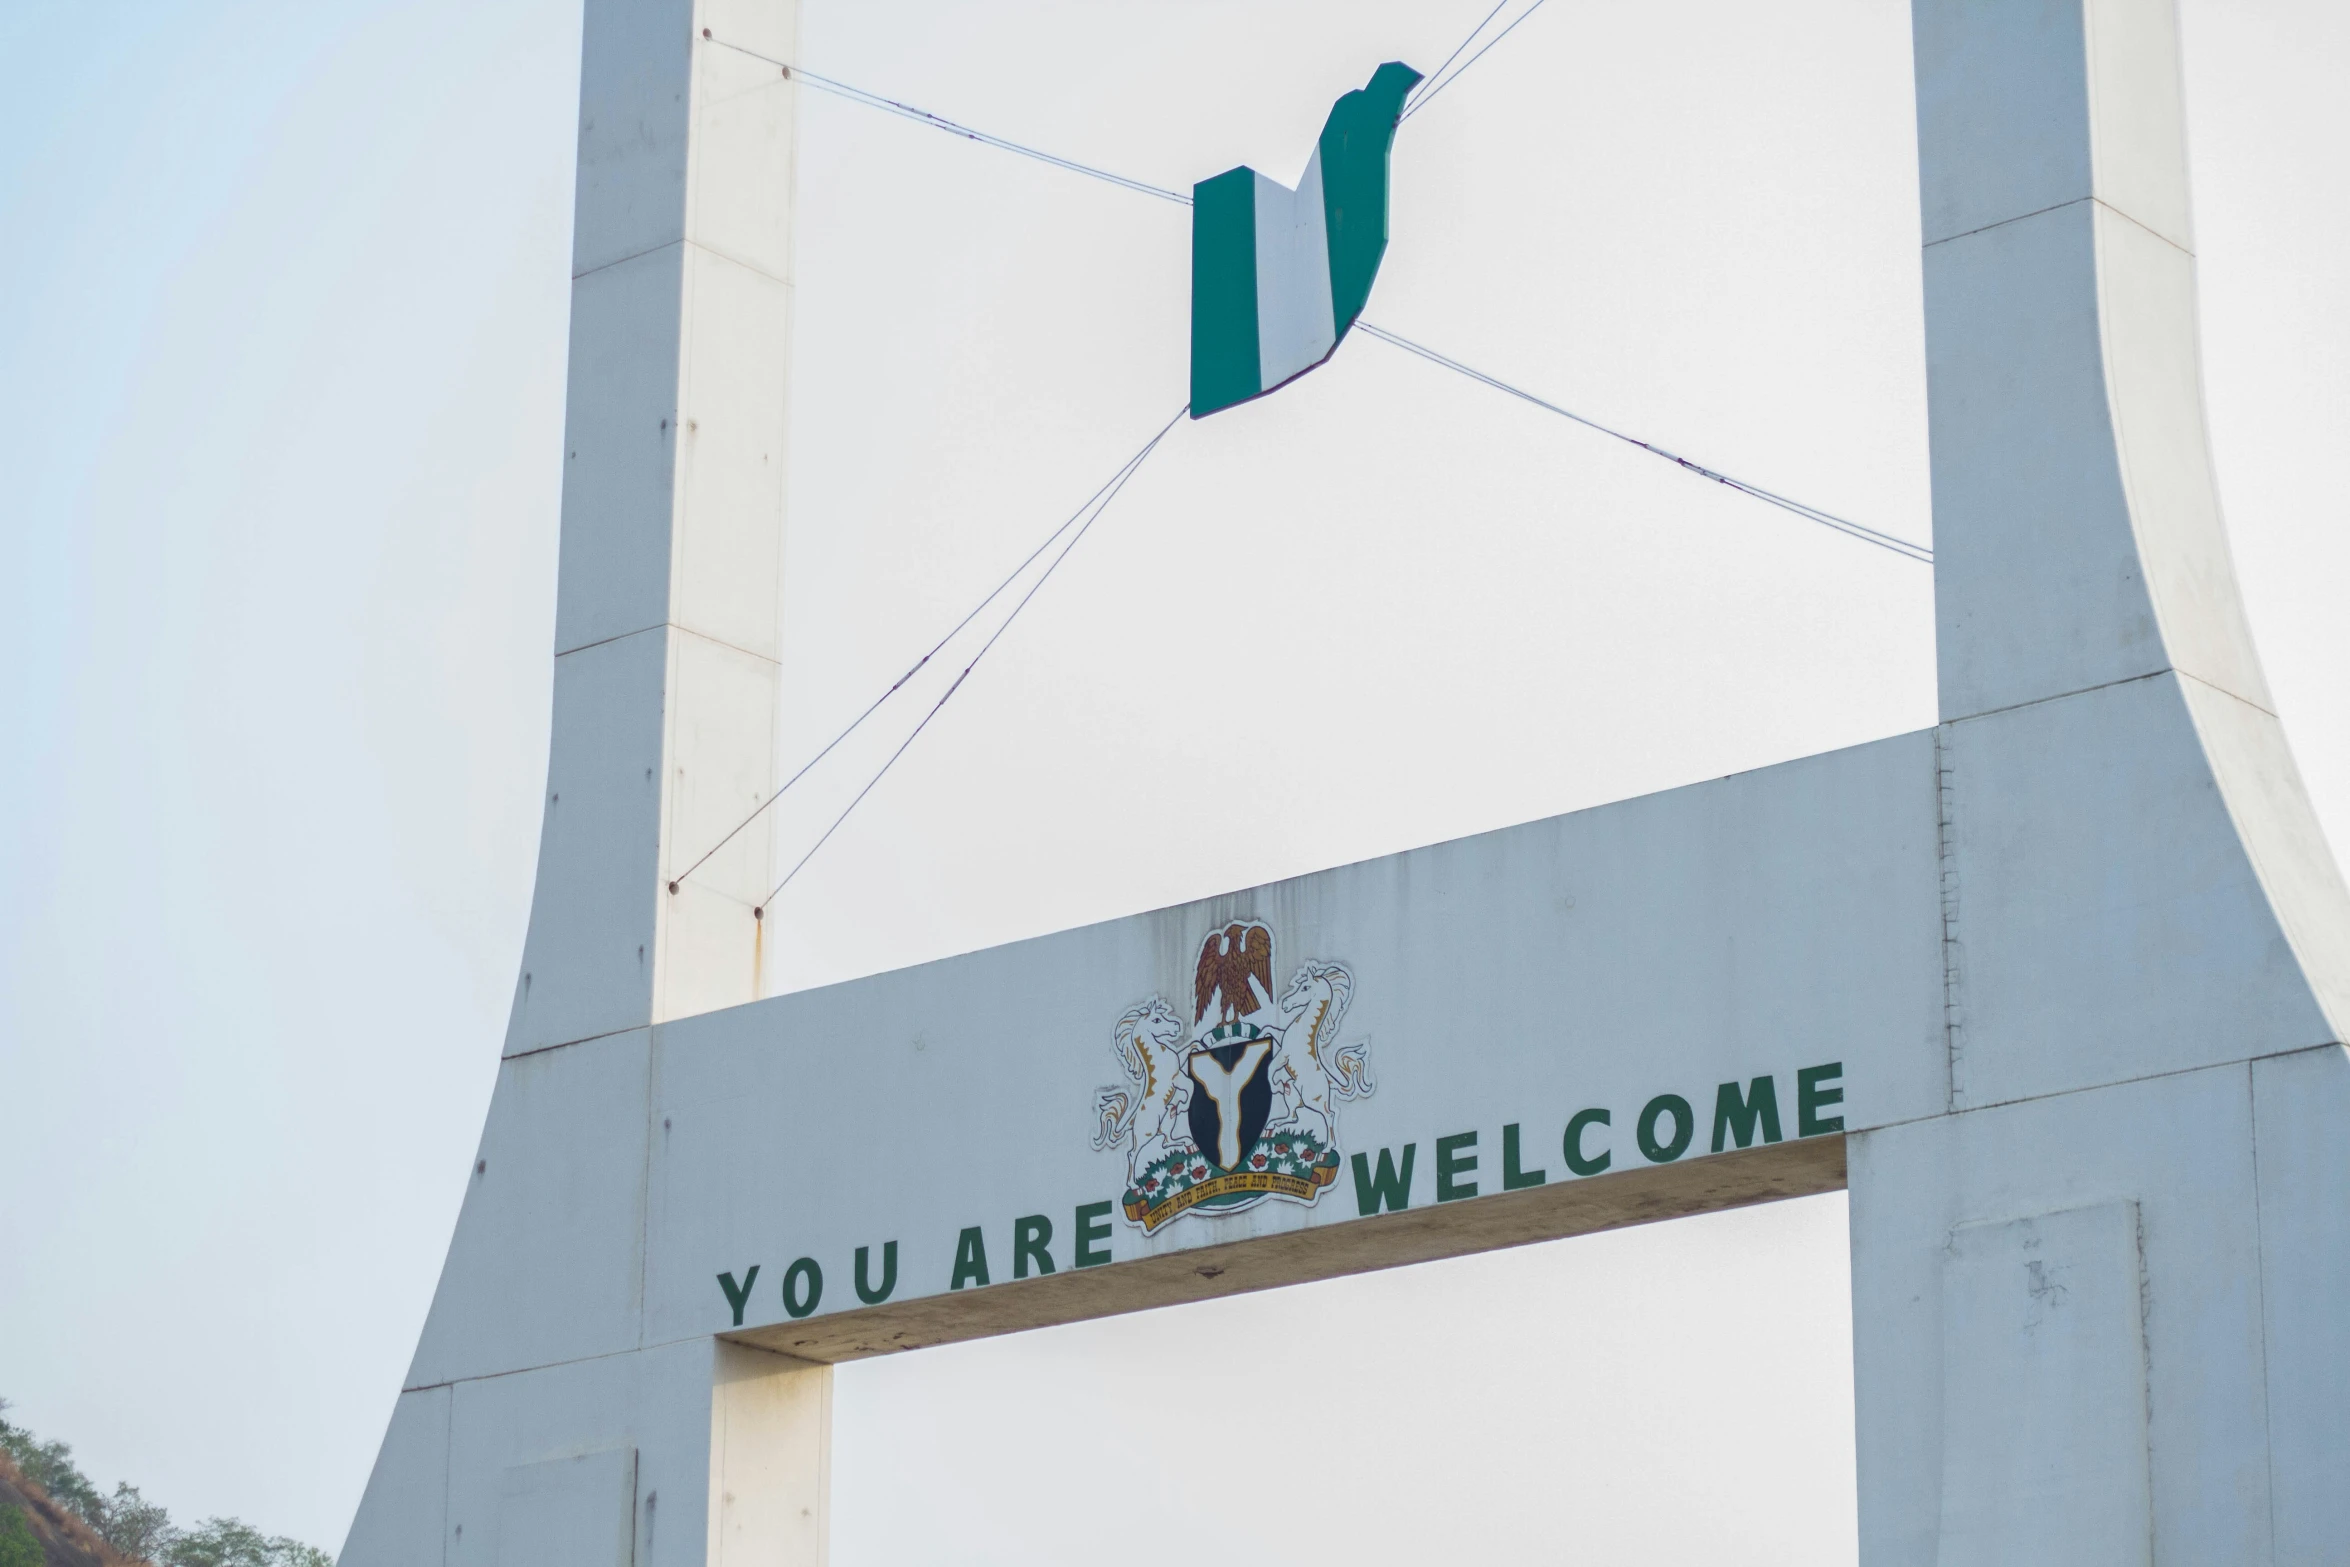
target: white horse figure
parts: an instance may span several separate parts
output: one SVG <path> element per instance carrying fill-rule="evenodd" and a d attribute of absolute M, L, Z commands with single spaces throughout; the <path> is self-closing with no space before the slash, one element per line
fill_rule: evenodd
<path fill-rule="evenodd" d="M 1092 1143 L 1096 1151 L 1116 1147 L 1133 1139 L 1129 1151 L 1130 1178 L 1183 1142 L 1190 1086 L 1181 1066 L 1189 1048 L 1185 1024 L 1163 999 L 1155 995 L 1120 1018 L 1114 1033 L 1113 1050 L 1129 1081 L 1125 1085 L 1102 1088 L 1096 1094 L 1097 1129 Z"/>
<path fill-rule="evenodd" d="M 1337 1049 L 1334 1038 L 1351 1000 L 1352 978 L 1348 970 L 1335 963 L 1309 961 L 1300 967 L 1279 999 L 1280 1045 L 1270 1069 L 1273 1087 L 1283 1096 L 1287 1107 L 1277 1124 L 1297 1126 L 1330 1147 L 1336 1142 L 1332 1098 L 1351 1099 L 1370 1092 L 1366 1043 Z"/>

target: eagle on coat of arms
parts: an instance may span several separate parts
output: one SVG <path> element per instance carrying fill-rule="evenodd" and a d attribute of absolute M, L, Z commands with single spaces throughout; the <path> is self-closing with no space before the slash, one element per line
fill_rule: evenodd
<path fill-rule="evenodd" d="M 1096 1091 L 1094 1148 L 1125 1152 L 1129 1175 L 1121 1206 L 1128 1220 L 1150 1233 L 1185 1213 L 1229 1214 L 1275 1197 L 1311 1205 L 1339 1173 L 1335 1104 L 1373 1093 L 1367 1041 L 1340 1046 L 1335 1037 L 1351 1000 L 1354 978 L 1340 963 L 1308 960 L 1276 996 L 1273 931 L 1261 921 L 1236 921 L 1204 937 L 1196 962 L 1189 1024 L 1158 994 L 1126 1012 L 1116 1024 L 1111 1047 L 1127 1081 Z"/>

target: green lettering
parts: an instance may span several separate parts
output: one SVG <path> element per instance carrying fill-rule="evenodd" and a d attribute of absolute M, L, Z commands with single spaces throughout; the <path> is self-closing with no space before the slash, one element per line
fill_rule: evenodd
<path fill-rule="evenodd" d="M 1503 1127 L 1503 1184 L 1505 1190 L 1514 1190 L 1543 1185 L 1547 1179 L 1545 1170 L 1522 1171 L 1521 1167 L 1520 1125 L 1512 1122 Z"/>
<path fill-rule="evenodd" d="M 821 1298 L 823 1285 L 821 1268 L 813 1258 L 803 1257 L 794 1262 L 787 1271 L 783 1284 L 783 1302 L 787 1314 L 794 1319 L 806 1317 L 815 1310 Z"/>
<path fill-rule="evenodd" d="M 991 1283 L 981 1228 L 973 1225 L 960 1231 L 949 1290 L 959 1290 L 970 1284 L 985 1286 Z"/>
<path fill-rule="evenodd" d="M 1474 1154 L 1463 1156 L 1459 1150 L 1476 1147 L 1478 1134 L 1472 1131 L 1439 1138 L 1436 1143 L 1436 1198 L 1440 1202 L 1464 1199 L 1479 1195 L 1475 1180 L 1461 1181 L 1456 1178 L 1479 1168 Z"/>
<path fill-rule="evenodd" d="M 1049 1275 L 1055 1271 L 1048 1249 L 1053 1234 L 1049 1218 L 1043 1215 L 1033 1215 L 1016 1219 L 1014 1226 L 1014 1280 L 1028 1278 L 1032 1262 L 1038 1275 Z"/>
<path fill-rule="evenodd" d="M 1726 1137 L 1734 1135 L 1738 1147 L 1743 1149 L 1753 1144 L 1758 1123 L 1765 1143 L 1774 1143 L 1783 1140 L 1773 1079 L 1767 1075 L 1754 1078 L 1743 1096 L 1735 1082 L 1723 1083 L 1718 1087 L 1712 1134 L 1711 1152 L 1725 1151 Z"/>
<path fill-rule="evenodd" d="M 1352 1155 L 1352 1169 L 1360 1215 L 1376 1215 L 1383 1207 L 1390 1211 L 1403 1211 L 1407 1206 L 1417 1143 L 1407 1143 L 1403 1149 L 1399 1174 L 1387 1148 L 1378 1151 L 1377 1170 L 1374 1176 L 1363 1152 Z"/>
<path fill-rule="evenodd" d="M 882 1281 L 877 1290 L 869 1286 L 869 1248 L 860 1246 L 855 1251 L 854 1284 L 860 1300 L 868 1305 L 879 1304 L 887 1300 L 893 1292 L 897 1278 L 897 1243 L 894 1239 L 884 1243 Z"/>
<path fill-rule="evenodd" d="M 1108 1217 L 1113 1204 L 1106 1200 L 1079 1206 L 1075 1211 L 1074 1219 L 1075 1229 L 1073 1266 L 1079 1268 L 1102 1265 L 1113 1260 L 1107 1244 L 1098 1246 L 1094 1243 L 1108 1241 L 1113 1233 Z"/>
<path fill-rule="evenodd" d="M 758 1265 L 752 1265 L 739 1285 L 731 1272 L 721 1273 L 717 1277 L 732 1312 L 732 1326 L 739 1327 L 743 1324 L 745 1309 L 760 1269 Z"/>
<path fill-rule="evenodd" d="M 1841 1104 L 1845 1098 L 1840 1083 L 1842 1070 L 1840 1061 L 1797 1070 L 1798 1137 L 1808 1137 L 1844 1130 L 1844 1116 L 1821 1117 L 1817 1112 L 1824 1107 Z"/>
<path fill-rule="evenodd" d="M 1669 1162 L 1678 1158 L 1686 1151 L 1694 1135 L 1694 1115 L 1689 1103 L 1678 1095 L 1668 1093 L 1654 1097 L 1644 1108 L 1636 1125 L 1636 1138 L 1643 1155 L 1654 1163 Z M 1660 1142 L 1655 1134 L 1658 1120 L 1668 1114 L 1674 1118 L 1674 1133 L 1671 1142 Z"/>
<path fill-rule="evenodd" d="M 1566 1162 L 1573 1173 L 1579 1176 L 1596 1175 L 1608 1169 L 1612 1162 L 1612 1150 L 1602 1149 L 1595 1157 L 1586 1158 L 1583 1153 L 1583 1135 L 1587 1127 L 1594 1125 L 1607 1126 L 1611 1124 L 1611 1113 L 1605 1108 L 1588 1108 L 1577 1113 L 1568 1123 L 1563 1140 L 1563 1151 Z"/>

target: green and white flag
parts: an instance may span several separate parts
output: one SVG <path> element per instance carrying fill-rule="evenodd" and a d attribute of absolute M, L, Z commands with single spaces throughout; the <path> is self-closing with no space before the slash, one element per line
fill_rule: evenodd
<path fill-rule="evenodd" d="M 1390 145 L 1405 97 L 1421 75 L 1401 63 L 1382 64 L 1364 89 L 1348 92 L 1335 103 L 1299 185 L 1294 191 L 1243 165 L 1195 185 L 1192 264 L 1191 416 L 1196 419 L 1266 393 L 1326 361 L 1363 309 L 1386 247 Z"/>

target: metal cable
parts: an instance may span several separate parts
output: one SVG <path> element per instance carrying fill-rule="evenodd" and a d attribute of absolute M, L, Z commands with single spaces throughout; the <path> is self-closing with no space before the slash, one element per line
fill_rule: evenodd
<path fill-rule="evenodd" d="M 1421 97 L 1431 84 L 1442 77 L 1445 71 L 1507 5 L 1508 0 L 1498 0 L 1493 8 L 1430 75 L 1418 85 L 1407 100 L 1407 109 L 1410 102 Z"/>
<path fill-rule="evenodd" d="M 1655 455 L 1697 475 L 1787 511 L 1799 517 L 1921 563 L 1932 564 L 1933 550 L 1899 536 L 1885 533 L 1715 470 L 1671 451 L 1561 407 L 1463 363 L 1359 318 L 1355 325 L 1376 338 L 1504 393 Z"/>
<path fill-rule="evenodd" d="M 821 761 L 860 728 L 888 699 L 904 686 L 1014 583 L 1054 542 L 1081 520 L 1131 469 L 1138 458 L 1132 457 L 1045 538 L 957 623 L 845 727 L 719 841 L 666 884 L 671 895 L 677 893 L 682 883 L 764 813 Z"/>
<path fill-rule="evenodd" d="M 1193 203 L 1189 195 L 1088 165 L 977 130 L 918 107 L 853 86 L 723 40 L 712 40 L 734 51 L 778 67 L 788 79 L 803 82 L 825 92 L 935 128 L 964 139 L 1028 157 L 1066 171 L 1077 173 L 1127 189 L 1187 206 Z"/>
<path fill-rule="evenodd" d="M 764 911 L 792 881 L 886 775 L 955 694 L 976 667 L 1070 554 L 1145 460 L 1190 409 L 1188 403 L 1125 464 L 1103 491 L 1091 514 L 990 636 L 941 697 L 815 842 L 753 911 L 755 919 L 763 919 Z"/>
<path fill-rule="evenodd" d="M 1487 52 L 1505 38 L 1544 4 L 1547 0 L 1535 0 L 1533 4 L 1473 55 L 1448 77 L 1427 87 L 1425 91 L 1416 95 L 1415 99 L 1398 118 L 1398 124 L 1410 117 L 1474 65 Z M 1486 24 L 1480 23 L 1479 32 Z"/>

